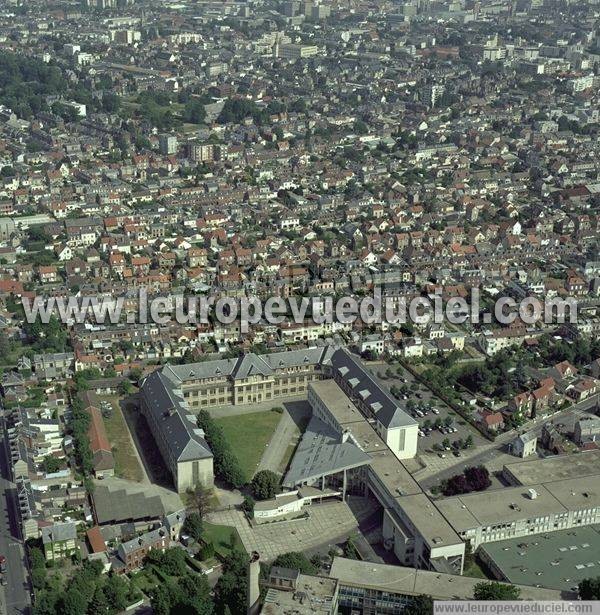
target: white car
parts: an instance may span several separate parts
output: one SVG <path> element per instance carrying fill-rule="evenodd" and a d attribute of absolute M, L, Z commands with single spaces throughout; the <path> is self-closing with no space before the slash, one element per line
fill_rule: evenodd
<path fill-rule="evenodd" d="M 440 413 L 439 409 L 436 408 L 432 408 L 431 410 L 434 414 L 438 415 Z"/>

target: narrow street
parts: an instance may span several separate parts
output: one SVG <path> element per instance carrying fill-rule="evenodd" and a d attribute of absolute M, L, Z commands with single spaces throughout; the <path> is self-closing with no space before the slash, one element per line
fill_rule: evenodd
<path fill-rule="evenodd" d="M 0 462 L 2 478 L 0 478 L 1 504 L 2 509 L 0 513 L 0 553 L 6 557 L 6 570 L 4 574 L 7 584 L 1 588 L 1 612 L 9 615 L 18 614 L 25 614 L 30 612 L 30 588 L 23 543 L 20 539 L 18 503 L 18 499 L 15 485 L 8 479 L 10 475 L 6 448 L 2 442 L 0 457 Z M 4 430 L 4 419 L 2 418 L 2 427 Z"/>

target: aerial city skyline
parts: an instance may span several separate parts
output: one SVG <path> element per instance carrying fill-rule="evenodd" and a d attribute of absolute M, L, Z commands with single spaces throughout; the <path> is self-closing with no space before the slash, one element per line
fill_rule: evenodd
<path fill-rule="evenodd" d="M 600 602 L 600 9 L 598 0 L 1 0 L 0 5 L 0 484 L 0 615 L 88 615 L 130 613 L 165 615 L 432 615 L 511 612 L 595 613 Z"/>

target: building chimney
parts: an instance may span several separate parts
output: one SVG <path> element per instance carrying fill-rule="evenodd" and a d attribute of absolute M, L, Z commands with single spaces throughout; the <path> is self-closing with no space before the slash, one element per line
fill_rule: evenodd
<path fill-rule="evenodd" d="M 260 556 L 257 551 L 253 551 L 248 566 L 248 576 L 247 615 L 258 615 L 260 608 L 259 602 L 260 594 L 259 582 L 260 570 Z"/>

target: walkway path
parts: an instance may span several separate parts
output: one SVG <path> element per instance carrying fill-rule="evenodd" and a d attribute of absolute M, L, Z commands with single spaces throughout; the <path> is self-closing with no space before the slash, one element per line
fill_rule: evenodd
<path fill-rule="evenodd" d="M 258 551 L 263 559 L 271 561 L 281 554 L 292 551 L 302 551 L 313 548 L 329 542 L 343 534 L 349 535 L 357 529 L 360 521 L 373 513 L 377 505 L 365 498 L 351 497 L 347 503 L 337 501 L 314 504 L 306 509 L 310 514 L 309 518 L 290 521 L 273 522 L 252 527 L 242 512 L 237 510 L 220 511 L 209 514 L 207 520 L 212 523 L 236 527 L 246 552 Z"/>

